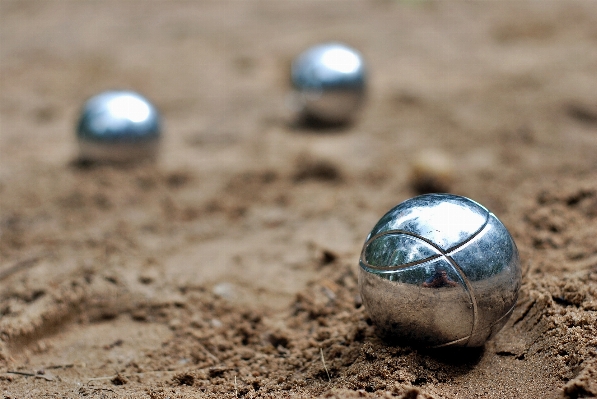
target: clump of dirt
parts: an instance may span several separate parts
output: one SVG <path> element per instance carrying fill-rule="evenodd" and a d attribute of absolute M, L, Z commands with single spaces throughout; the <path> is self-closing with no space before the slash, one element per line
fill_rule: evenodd
<path fill-rule="evenodd" d="M 516 4 L 418 1 L 302 2 L 145 2 L 142 11 L 137 2 L 38 2 L 7 0 L 0 2 L 0 118 L 0 389 L 5 397 L 196 398 L 463 398 L 597 397 L 597 190 L 595 80 L 596 2 L 578 1 Z M 416 193 L 448 190 L 487 205 L 506 225 L 517 242 L 525 272 L 519 300 L 505 328 L 482 348 L 451 350 L 422 349 L 380 339 L 359 296 L 356 277 L 360 249 L 369 230 L 387 210 Z M 139 165 L 84 164 L 77 161 L 74 126 L 81 103 L 96 92 L 120 87 L 135 90 L 154 100 L 165 120 L 164 140 L 158 162 Z M 290 121 L 284 98 L 290 91 L 288 73 L 294 55 L 321 40 L 341 40 L 360 50 L 366 59 L 370 78 L 365 106 L 350 124 L 331 126 Z"/>
<path fill-rule="evenodd" d="M 303 156 L 298 159 L 295 173 L 294 174 L 294 180 L 298 182 L 309 180 L 328 182 L 338 182 L 342 181 L 342 175 L 338 167 L 329 161 L 321 159 L 313 159 L 307 156 Z"/>

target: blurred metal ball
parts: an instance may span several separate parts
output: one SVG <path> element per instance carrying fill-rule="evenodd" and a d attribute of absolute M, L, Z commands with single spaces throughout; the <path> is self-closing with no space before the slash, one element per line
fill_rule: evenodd
<path fill-rule="evenodd" d="M 351 121 L 362 104 L 364 99 L 366 84 L 366 74 L 364 62 L 360 53 L 344 44 L 336 43 L 326 43 L 309 48 L 295 59 L 291 68 L 291 80 L 295 90 L 295 101 L 300 115 L 305 118 L 310 118 L 321 122 L 337 124 Z"/>
<path fill-rule="evenodd" d="M 380 219 L 367 238 L 361 254 L 359 273 L 359 287 L 364 305 L 381 335 L 393 341 L 432 347 L 453 346 L 480 347 L 501 329 L 511 315 L 517 299 L 522 277 L 517 248 L 510 234 L 495 215 L 479 204 L 467 198 L 449 194 L 427 194 L 412 198 L 396 206 Z"/>
<path fill-rule="evenodd" d="M 139 94 L 131 91 L 106 91 L 89 99 L 83 107 L 77 128 L 77 134 L 81 160 L 116 162 L 127 162 L 156 158 L 161 134 L 161 125 L 159 113 L 153 105 L 145 98 Z"/>

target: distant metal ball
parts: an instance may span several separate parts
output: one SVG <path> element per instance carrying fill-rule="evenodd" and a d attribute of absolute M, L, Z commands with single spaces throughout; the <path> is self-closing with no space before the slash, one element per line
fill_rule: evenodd
<path fill-rule="evenodd" d="M 359 273 L 359 287 L 366 310 L 382 336 L 396 342 L 434 347 L 451 346 L 480 347 L 502 328 L 513 311 L 521 284 L 521 271 L 517 247 L 508 231 L 495 215 L 479 204 L 465 197 L 447 194 L 428 194 L 412 198 L 396 206 L 380 219 L 367 238 L 361 254 Z"/>
<path fill-rule="evenodd" d="M 326 123 L 345 123 L 352 120 L 363 103 L 366 85 L 366 74 L 364 62 L 360 53 L 344 44 L 336 43 L 326 43 L 309 48 L 295 59 L 291 68 L 291 78 L 295 91 L 295 100 L 299 113 L 302 117 L 314 119 Z"/>
<path fill-rule="evenodd" d="M 77 128 L 77 135 L 80 151 L 80 158 L 84 160 L 116 162 L 127 162 L 156 158 L 161 134 L 161 125 L 159 113 L 153 105 L 145 98 L 137 93 L 130 91 L 106 91 L 89 99 L 83 107 Z"/>

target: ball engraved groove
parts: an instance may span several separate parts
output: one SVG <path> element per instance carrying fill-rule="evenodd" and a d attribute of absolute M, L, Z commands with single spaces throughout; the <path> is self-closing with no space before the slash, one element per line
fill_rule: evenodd
<path fill-rule="evenodd" d="M 365 307 L 380 333 L 389 339 L 435 347 L 446 346 L 481 346 L 505 324 L 514 307 L 521 282 L 521 273 L 516 245 L 502 223 L 488 210 L 468 198 L 447 194 L 429 194 L 413 198 L 398 205 L 381 218 L 367 238 L 360 256 L 359 286 Z"/>

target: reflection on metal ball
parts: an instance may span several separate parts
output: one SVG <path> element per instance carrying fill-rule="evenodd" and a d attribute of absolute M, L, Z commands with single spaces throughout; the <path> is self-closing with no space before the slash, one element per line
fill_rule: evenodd
<path fill-rule="evenodd" d="M 159 113 L 153 105 L 141 95 L 131 91 L 106 91 L 89 99 L 83 107 L 77 128 L 77 134 L 81 160 L 116 162 L 124 162 L 137 161 L 145 159 L 156 159 L 161 131 L 161 125 Z"/>
<path fill-rule="evenodd" d="M 291 78 L 295 91 L 294 101 L 300 115 L 304 118 L 308 118 L 324 123 L 337 124 L 350 122 L 354 118 L 364 99 L 366 82 L 365 66 L 362 57 L 359 52 L 345 45 L 338 43 L 326 43 L 311 47 L 297 57 L 292 64 L 291 71 Z"/>
<path fill-rule="evenodd" d="M 367 238 L 361 254 L 359 273 L 359 287 L 365 307 L 380 334 L 394 342 L 432 347 L 455 346 L 479 347 L 501 329 L 511 315 L 517 299 L 522 277 L 517 248 L 510 234 L 495 215 L 479 204 L 467 198 L 449 194 L 428 194 L 412 198 L 396 206 L 380 219 Z"/>

